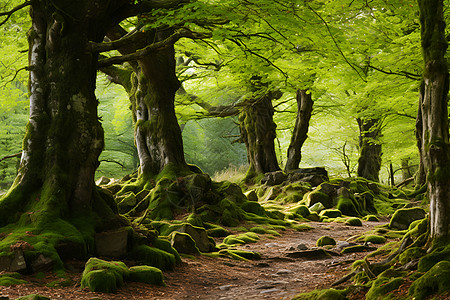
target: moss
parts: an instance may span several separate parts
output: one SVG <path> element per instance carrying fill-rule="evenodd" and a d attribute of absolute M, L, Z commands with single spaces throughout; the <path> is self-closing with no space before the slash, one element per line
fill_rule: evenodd
<path fill-rule="evenodd" d="M 450 243 L 448 246 L 442 247 L 437 248 L 430 253 L 424 256 L 419 260 L 418 269 L 419 272 L 426 272 L 431 269 L 434 265 L 441 261 L 449 261 L 450 263 Z"/>
<path fill-rule="evenodd" d="M 316 243 L 316 246 L 321 247 L 328 245 L 336 245 L 336 241 L 331 237 L 327 236 L 323 236 L 319 238 Z"/>
<path fill-rule="evenodd" d="M 2 273 L 4 274 L 0 274 L 0 286 L 9 286 L 14 285 L 23 284 L 27 283 L 27 281 L 20 279 L 20 274 L 18 273 Z"/>
<path fill-rule="evenodd" d="M 420 247 L 413 247 L 406 249 L 404 252 L 399 255 L 399 262 L 403 265 L 415 259 L 417 259 L 425 255 L 426 252 Z"/>
<path fill-rule="evenodd" d="M 221 249 L 217 254 L 217 255 L 222 257 L 226 257 L 237 260 L 245 261 L 249 259 L 252 260 L 256 260 L 261 258 L 261 254 L 257 252 L 251 251 L 240 250 L 230 249 Z"/>
<path fill-rule="evenodd" d="M 362 226 L 362 222 L 361 219 L 357 218 L 349 218 L 345 221 L 345 225 L 354 226 Z"/>
<path fill-rule="evenodd" d="M 174 248 L 173 248 L 171 244 L 168 240 L 160 238 L 156 238 L 152 243 L 152 246 L 159 249 L 171 254 L 173 254 L 175 258 L 176 264 L 180 264 L 181 263 L 181 259 L 179 254 L 177 250 Z"/>
<path fill-rule="evenodd" d="M 144 283 L 157 285 L 161 286 L 165 286 L 164 279 L 163 275 L 160 269 L 154 267 L 148 266 L 142 265 L 144 266 L 138 266 L 130 267 L 129 270 L 130 272 L 129 277 L 129 281 L 136 282 L 140 282 Z"/>
<path fill-rule="evenodd" d="M 265 234 L 267 233 L 267 229 L 264 228 L 259 226 L 255 226 L 255 227 L 250 228 L 250 231 L 258 234 Z"/>
<path fill-rule="evenodd" d="M 373 282 L 371 287 L 367 293 L 366 295 L 366 299 L 369 300 L 373 300 L 384 299 L 386 298 L 388 293 L 396 289 L 404 282 L 404 278 L 393 278 L 379 277 Z"/>
<path fill-rule="evenodd" d="M 450 290 L 450 262 L 446 261 L 441 261 L 435 265 L 421 277 L 415 281 L 414 281 L 409 290 L 409 295 L 415 299 L 420 300 L 431 295 L 440 294 L 446 291 Z"/>
<path fill-rule="evenodd" d="M 205 225 L 207 232 L 208 235 L 212 237 L 224 237 L 228 235 L 229 235 L 229 231 L 224 228 L 218 225 L 217 225 L 210 223 L 206 223 Z"/>
<path fill-rule="evenodd" d="M 367 221 L 378 222 L 379 222 L 379 220 L 377 216 L 373 215 L 367 215 L 365 216 L 364 216 L 363 220 Z"/>
<path fill-rule="evenodd" d="M 359 212 L 357 207 L 352 199 L 344 197 L 345 196 L 339 196 L 337 202 L 336 209 L 340 210 L 344 215 L 357 217 L 361 215 L 361 213 Z"/>
<path fill-rule="evenodd" d="M 250 243 L 254 243 L 258 241 L 259 240 L 259 236 L 256 233 L 252 232 L 248 232 L 243 234 L 237 235 L 232 235 L 228 236 L 224 239 L 223 243 L 227 245 L 243 244 Z"/>
<path fill-rule="evenodd" d="M 331 218 L 341 217 L 342 215 L 341 211 L 337 209 L 327 209 L 320 212 L 319 216 L 325 216 Z"/>
<path fill-rule="evenodd" d="M 105 293 L 115 292 L 122 286 L 125 278 L 129 275 L 129 271 L 127 267 L 124 263 L 116 261 L 109 262 L 95 258 L 90 258 L 87 262 L 84 270 L 82 274 L 81 283 L 81 288 L 88 288 L 94 292 L 107 292 Z"/>
<path fill-rule="evenodd" d="M 146 265 L 152 266 L 162 270 L 171 270 L 175 267 L 176 263 L 176 259 L 174 255 L 163 250 L 148 246 L 144 245 L 140 245 L 135 248 L 132 252 L 132 257 Z"/>
<path fill-rule="evenodd" d="M 315 290 L 311 292 L 299 294 L 294 297 L 293 300 L 343 300 L 347 299 L 345 290 L 327 289 L 323 290 Z"/>
<path fill-rule="evenodd" d="M 186 222 L 194 226 L 201 227 L 205 226 L 204 225 L 204 223 L 201 217 L 198 215 L 194 213 L 191 214 L 187 216 L 185 220 L 186 220 Z"/>
<path fill-rule="evenodd" d="M 310 207 L 317 203 L 322 203 L 322 205 L 326 208 L 331 208 L 333 204 L 331 198 L 326 194 L 322 192 L 318 191 L 315 190 L 315 191 L 305 194 L 306 200 L 306 204 L 309 208 Z"/>
<path fill-rule="evenodd" d="M 241 208 L 245 211 L 253 213 L 260 216 L 264 216 L 266 215 L 266 211 L 265 210 L 258 202 L 251 201 L 247 201 L 243 203 L 242 202 Z"/>
<path fill-rule="evenodd" d="M 366 243 L 369 242 L 375 244 L 382 244 L 386 242 L 387 240 L 384 236 L 376 235 L 369 235 L 365 237 L 364 240 Z"/>
<path fill-rule="evenodd" d="M 422 208 L 414 207 L 415 208 L 400 209 L 395 212 L 390 221 L 389 226 L 390 228 L 394 228 L 401 229 L 401 230 L 408 229 L 410 225 L 413 221 L 424 219 L 426 214 L 424 210 Z"/>
<path fill-rule="evenodd" d="M 310 215 L 310 211 L 306 205 L 297 205 L 293 207 L 291 207 L 288 211 L 288 212 L 299 215 L 302 217 L 307 217 Z"/>

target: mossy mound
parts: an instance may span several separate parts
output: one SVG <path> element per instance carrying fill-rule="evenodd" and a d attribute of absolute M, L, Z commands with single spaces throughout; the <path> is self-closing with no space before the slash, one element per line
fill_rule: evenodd
<path fill-rule="evenodd" d="M 301 204 L 292 207 L 287 210 L 287 213 L 290 213 L 294 215 L 297 215 L 304 218 L 308 217 L 310 215 L 310 211 L 308 207 L 305 205 Z"/>
<path fill-rule="evenodd" d="M 7 286 L 23 284 L 27 283 L 27 281 L 20 279 L 21 275 L 19 273 L 15 272 L 11 273 L 8 273 L 0 274 L 0 286 Z"/>
<path fill-rule="evenodd" d="M 131 254 L 132 257 L 142 263 L 142 264 L 152 266 L 162 270 L 171 270 L 176 266 L 177 262 L 176 256 L 173 254 L 157 248 L 146 246 L 148 245 L 142 245 L 135 247 Z"/>
<path fill-rule="evenodd" d="M 130 273 L 129 274 L 129 280 L 133 282 L 139 282 L 156 285 L 165 286 L 164 279 L 162 272 L 162 271 L 157 268 L 149 266 L 135 266 L 129 268 Z"/>
<path fill-rule="evenodd" d="M 316 243 L 316 246 L 320 247 L 328 245 L 336 245 L 336 241 L 331 237 L 327 236 L 323 236 L 319 238 Z"/>
<path fill-rule="evenodd" d="M 103 292 L 107 293 L 116 292 L 118 288 L 122 286 L 125 278 L 129 275 L 129 271 L 127 267 L 123 262 L 115 261 L 110 262 L 98 259 L 99 258 L 90 258 L 87 262 L 84 270 L 82 274 L 81 283 L 81 288 L 87 288 L 94 292 Z"/>
<path fill-rule="evenodd" d="M 324 216 L 330 218 L 334 218 L 341 217 L 342 215 L 341 211 L 337 209 L 328 209 L 321 211 L 319 214 L 319 216 L 323 217 Z"/>
<path fill-rule="evenodd" d="M 363 217 L 363 220 L 368 221 L 375 222 L 379 222 L 379 218 L 377 216 L 373 215 L 367 215 Z"/>
<path fill-rule="evenodd" d="M 347 299 L 346 294 L 348 293 L 344 290 L 328 289 L 324 289 L 326 290 L 315 290 L 311 292 L 299 294 L 294 297 L 293 300 L 345 300 Z"/>
<path fill-rule="evenodd" d="M 236 260 L 240 260 L 244 261 L 247 260 L 256 260 L 261 258 L 261 254 L 257 252 L 251 251 L 240 250 L 232 249 L 223 249 L 218 252 L 219 256 L 223 257 L 227 257 Z"/>
<path fill-rule="evenodd" d="M 317 203 L 321 203 L 324 207 L 325 208 L 331 208 L 333 205 L 332 199 L 326 194 L 318 190 L 315 190 L 306 194 L 305 194 L 304 198 L 308 207 L 311 207 Z"/>
<path fill-rule="evenodd" d="M 341 252 L 343 254 L 359 252 L 363 252 L 367 251 L 374 250 L 374 248 L 363 245 L 353 245 L 355 246 L 351 246 L 343 248 Z"/>
<path fill-rule="evenodd" d="M 235 244 L 241 245 L 249 243 L 254 243 L 258 241 L 259 237 L 256 233 L 252 232 L 248 232 L 243 234 L 237 235 L 231 235 L 226 237 L 222 242 L 226 245 L 237 245 Z"/>
<path fill-rule="evenodd" d="M 435 265 L 421 277 L 415 281 L 414 281 L 409 290 L 409 295 L 415 299 L 420 300 L 431 295 L 440 294 L 449 290 L 450 290 L 450 262 L 446 261 L 441 261 Z"/>
<path fill-rule="evenodd" d="M 382 244 L 386 242 L 387 240 L 384 236 L 376 235 L 369 235 L 364 238 L 364 240 L 367 244 L 369 242 L 375 244 Z"/>
<path fill-rule="evenodd" d="M 381 276 L 380 276 L 375 280 L 374 280 L 369 290 L 366 295 L 366 299 L 369 300 L 375 300 L 384 299 L 388 297 L 388 293 L 393 291 L 397 289 L 404 281 L 404 279 L 400 277 L 394 278 L 388 278 Z"/>
<path fill-rule="evenodd" d="M 349 218 L 345 221 L 345 225 L 352 226 L 362 226 L 362 222 L 361 219 L 357 218 Z"/>
<path fill-rule="evenodd" d="M 183 233 L 175 231 L 171 233 L 169 237 L 171 242 L 172 247 L 174 247 L 179 253 L 196 255 L 200 254 L 200 251 L 196 243 L 190 235 L 186 233 Z"/>
<path fill-rule="evenodd" d="M 426 272 L 430 270 L 434 265 L 442 261 L 446 261 L 450 262 L 450 243 L 449 245 L 436 248 L 435 250 L 428 254 L 424 256 L 419 260 L 418 269 L 419 272 Z"/>
<path fill-rule="evenodd" d="M 291 227 L 297 231 L 301 231 L 300 232 L 312 230 L 315 228 L 308 224 L 292 224 Z"/>

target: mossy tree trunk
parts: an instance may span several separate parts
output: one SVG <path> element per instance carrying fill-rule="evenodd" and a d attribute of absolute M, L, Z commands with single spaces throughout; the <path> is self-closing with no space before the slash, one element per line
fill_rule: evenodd
<path fill-rule="evenodd" d="M 249 169 L 247 173 L 247 179 L 257 175 L 280 170 L 275 151 L 274 139 L 276 138 L 276 125 L 273 120 L 274 110 L 272 103 L 272 99 L 280 98 L 277 92 L 269 92 L 254 101 L 250 101 L 248 105 L 244 107 L 239 116 L 239 120 L 241 136 L 241 140 L 245 143 L 247 151 L 247 156 L 249 164 Z"/>
<path fill-rule="evenodd" d="M 309 123 L 311 116 L 313 108 L 313 103 L 311 93 L 306 90 L 302 90 L 298 89 L 296 94 L 297 108 L 297 114 L 296 121 L 290 144 L 288 149 L 287 160 L 285 167 L 285 171 L 297 169 L 301 160 L 301 149 L 303 144 L 307 138 L 307 135 L 309 127 Z"/>
<path fill-rule="evenodd" d="M 115 226 L 120 226 L 120 218 L 114 212 L 114 206 L 106 204 L 105 200 L 111 200 L 97 190 L 94 181 L 95 171 L 99 163 L 98 158 L 104 146 L 104 135 L 97 113 L 98 101 L 95 96 L 95 90 L 98 55 L 87 50 L 89 41 L 102 42 L 104 33 L 101 29 L 107 27 L 110 20 L 106 15 L 127 2 L 117 1 L 112 4 L 108 1 L 74 1 L 32 1 L 31 10 L 32 27 L 28 34 L 29 45 L 30 93 L 30 116 L 23 143 L 23 151 L 17 178 L 9 191 L 0 201 L 0 226 L 12 225 L 7 227 L 12 231 L 27 228 L 29 233 L 19 238 L 34 244 L 37 253 L 45 247 L 46 255 L 60 240 L 69 240 L 78 244 L 87 251 L 87 243 L 92 243 L 94 230 L 101 230 Z M 0 252 L 4 250 L 8 243 L 14 243 L 14 234 L 0 242 Z M 41 235 L 45 236 L 46 242 L 38 241 Z"/>
<path fill-rule="evenodd" d="M 423 160 L 424 154 L 422 148 L 422 137 L 423 131 L 422 116 L 421 101 L 422 103 L 421 96 L 420 98 L 418 110 L 418 113 L 416 121 L 416 132 L 415 132 L 418 150 L 419 152 L 419 166 L 418 170 L 415 175 L 415 189 L 417 190 L 419 189 L 426 184 L 426 175 L 424 167 Z"/>
<path fill-rule="evenodd" d="M 132 71 L 114 68 L 106 68 L 102 70 L 109 75 L 111 80 L 124 86 L 130 97 L 132 114 L 135 125 L 135 141 L 140 163 L 140 172 L 145 178 L 149 178 L 160 173 L 169 164 L 182 173 L 187 171 L 188 167 L 185 161 L 181 130 L 176 117 L 174 104 L 176 92 L 181 86 L 176 74 L 175 46 L 171 45 L 140 58 L 135 62 L 131 62 Z M 173 30 L 159 31 L 154 30 L 148 35 L 153 35 L 139 43 L 120 48 L 119 51 L 123 54 L 128 54 L 146 46 L 146 41 L 149 40 L 157 42 L 163 40 L 172 34 Z M 117 28 L 107 34 L 113 40 L 121 38 L 126 32 Z"/>
<path fill-rule="evenodd" d="M 360 133 L 359 138 L 360 156 L 358 162 L 358 168 L 357 172 L 358 176 L 374 181 L 379 181 L 379 173 L 381 166 L 382 147 L 379 141 L 379 138 L 381 134 L 380 120 L 371 118 L 365 119 L 357 118 Z"/>
<path fill-rule="evenodd" d="M 445 34 L 445 24 L 443 16 L 443 0 L 418 0 L 420 14 L 421 36 L 424 64 L 425 64 L 422 84 L 420 90 L 420 107 L 422 124 L 421 147 L 422 159 L 427 176 L 428 194 L 430 201 L 430 221 L 431 239 L 435 245 L 448 242 L 449 236 L 450 190 L 450 174 L 448 112 L 447 108 L 449 87 L 449 73 L 445 54 L 448 46 Z"/>

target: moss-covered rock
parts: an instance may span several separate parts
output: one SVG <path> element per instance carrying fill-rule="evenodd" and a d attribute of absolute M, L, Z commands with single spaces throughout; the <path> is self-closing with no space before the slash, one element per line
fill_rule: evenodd
<path fill-rule="evenodd" d="M 379 222 L 379 218 L 377 216 L 373 215 L 367 215 L 365 216 L 364 216 L 363 220 L 368 221 L 375 222 Z"/>
<path fill-rule="evenodd" d="M 327 236 L 323 236 L 319 238 L 316 243 L 316 246 L 320 247 L 328 245 L 336 245 L 336 241 L 331 237 Z"/>
<path fill-rule="evenodd" d="M 174 268 L 177 262 L 175 255 L 173 254 L 157 248 L 146 246 L 148 245 L 142 245 L 135 247 L 131 254 L 132 258 L 142 263 L 142 264 L 152 266 L 162 270 L 170 270 Z"/>
<path fill-rule="evenodd" d="M 344 187 L 343 187 L 338 190 L 338 198 L 336 208 L 342 212 L 342 214 L 349 216 L 353 216 L 357 217 L 361 215 L 357 207 L 354 202 L 351 198 L 351 196 L 348 190 Z"/>
<path fill-rule="evenodd" d="M 337 209 L 325 209 L 319 213 L 319 216 L 323 217 L 324 216 L 329 217 L 327 218 L 332 218 L 341 217 L 342 215 L 341 211 Z"/>
<path fill-rule="evenodd" d="M 170 234 L 169 239 L 170 237 L 171 246 L 175 248 L 179 253 L 190 254 L 196 255 L 200 254 L 200 251 L 196 243 L 192 237 L 188 234 L 175 231 Z"/>
<path fill-rule="evenodd" d="M 325 208 L 330 208 L 333 206 L 332 199 L 326 194 L 320 191 L 315 190 L 311 192 L 306 194 L 305 193 L 306 200 L 306 204 L 309 208 L 310 207 L 317 203 L 321 203 Z"/>
<path fill-rule="evenodd" d="M 130 271 L 129 276 L 129 281 L 135 282 L 139 282 L 156 285 L 165 286 L 164 279 L 162 272 L 157 268 L 149 266 L 141 265 L 143 266 L 138 266 L 130 267 L 129 270 Z"/>
<path fill-rule="evenodd" d="M 0 286 L 9 286 L 13 285 L 24 284 L 28 282 L 19 278 L 22 276 L 19 273 L 15 272 L 11 273 L 6 273 L 0 274 Z"/>
<path fill-rule="evenodd" d="M 88 288 L 94 292 L 103 292 L 107 293 L 114 292 L 123 285 L 124 279 L 129 275 L 129 271 L 127 267 L 123 262 L 117 261 L 106 261 L 96 258 L 91 258 L 85 263 L 85 268 L 82 274 L 81 281 L 81 288 Z"/>
<path fill-rule="evenodd" d="M 237 235 L 232 235 L 228 236 L 224 239 L 223 243 L 227 245 L 232 245 L 241 244 L 254 243 L 258 241 L 259 237 L 256 233 L 252 232 L 248 232 L 243 234 Z"/>
<path fill-rule="evenodd" d="M 326 289 L 324 290 L 315 290 L 311 292 L 299 294 L 294 297 L 293 300 L 345 300 L 347 299 L 345 290 Z"/>
<path fill-rule="evenodd" d="M 345 221 L 345 225 L 354 226 L 362 226 L 362 222 L 361 219 L 357 218 L 353 217 L 355 218 L 349 218 Z"/>
<path fill-rule="evenodd" d="M 364 240 L 367 244 L 369 242 L 375 244 L 382 244 L 386 242 L 387 240 L 384 236 L 376 235 L 369 235 L 364 238 Z"/>
<path fill-rule="evenodd" d="M 308 207 L 305 205 L 297 205 L 288 209 L 288 213 L 297 214 L 295 215 L 300 215 L 300 216 L 305 218 L 309 216 L 310 215 L 310 211 Z"/>
<path fill-rule="evenodd" d="M 251 251 L 240 250 L 232 249 L 223 249 L 218 252 L 219 256 L 226 257 L 237 260 L 244 260 L 244 261 L 249 259 L 252 260 L 256 260 L 261 258 L 261 254 L 257 252 Z"/>
<path fill-rule="evenodd" d="M 427 272 L 421 277 L 415 281 L 414 281 L 409 290 L 409 295 L 418 300 L 425 299 L 425 297 L 436 294 L 439 294 L 450 290 L 450 262 L 446 261 L 441 261 L 435 265 Z"/>
<path fill-rule="evenodd" d="M 205 226 L 208 236 L 215 237 L 225 237 L 229 235 L 230 234 L 229 231 L 222 227 L 218 225 L 210 223 L 205 223 Z"/>
<path fill-rule="evenodd" d="M 421 208 L 416 207 L 414 208 L 398 209 L 394 214 L 391 219 L 389 225 L 390 228 L 394 228 L 402 230 L 407 229 L 408 229 L 409 225 L 414 221 L 424 219 L 426 215 L 426 212 Z"/>

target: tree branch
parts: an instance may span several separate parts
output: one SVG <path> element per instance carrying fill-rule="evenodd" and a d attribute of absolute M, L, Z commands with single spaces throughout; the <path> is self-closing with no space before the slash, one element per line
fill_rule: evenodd
<path fill-rule="evenodd" d="M 20 157 L 22 154 L 22 152 L 18 152 L 20 153 L 12 154 L 13 155 L 8 155 L 0 159 L 0 162 L 7 159 L 11 158 Z"/>
<path fill-rule="evenodd" d="M 390 71 L 386 71 L 382 69 L 376 67 L 369 64 L 367 67 L 371 68 L 382 73 L 389 75 L 394 75 L 403 76 L 410 79 L 415 80 L 420 80 L 422 79 L 422 75 L 420 74 L 416 74 L 405 71 L 401 71 L 395 72 L 388 70 Z"/>
<path fill-rule="evenodd" d="M 0 21 L 0 26 L 4 25 L 14 13 L 26 7 L 31 5 L 33 3 L 30 1 L 25 1 L 25 2 L 15 7 L 9 11 L 5 12 L 0 12 L 0 17 L 6 16 L 6 17 L 1 23 Z"/>
<path fill-rule="evenodd" d="M 128 54 L 120 56 L 116 56 L 105 59 L 99 61 L 98 66 L 100 68 L 106 67 L 115 64 L 119 64 L 123 63 L 127 61 L 134 61 L 138 60 L 143 57 L 158 50 L 172 45 L 176 43 L 179 39 L 184 38 L 199 39 L 203 39 L 211 37 L 211 34 L 206 34 L 193 32 L 187 29 L 180 29 L 166 39 L 162 41 L 153 43 L 146 47 L 133 53 Z M 90 45 L 95 49 L 101 49 L 103 48 L 99 45 L 94 46 Z M 118 45 L 123 45 L 121 41 Z M 110 43 L 115 44 L 115 41 Z M 109 46 L 106 48 L 110 50 Z"/>

